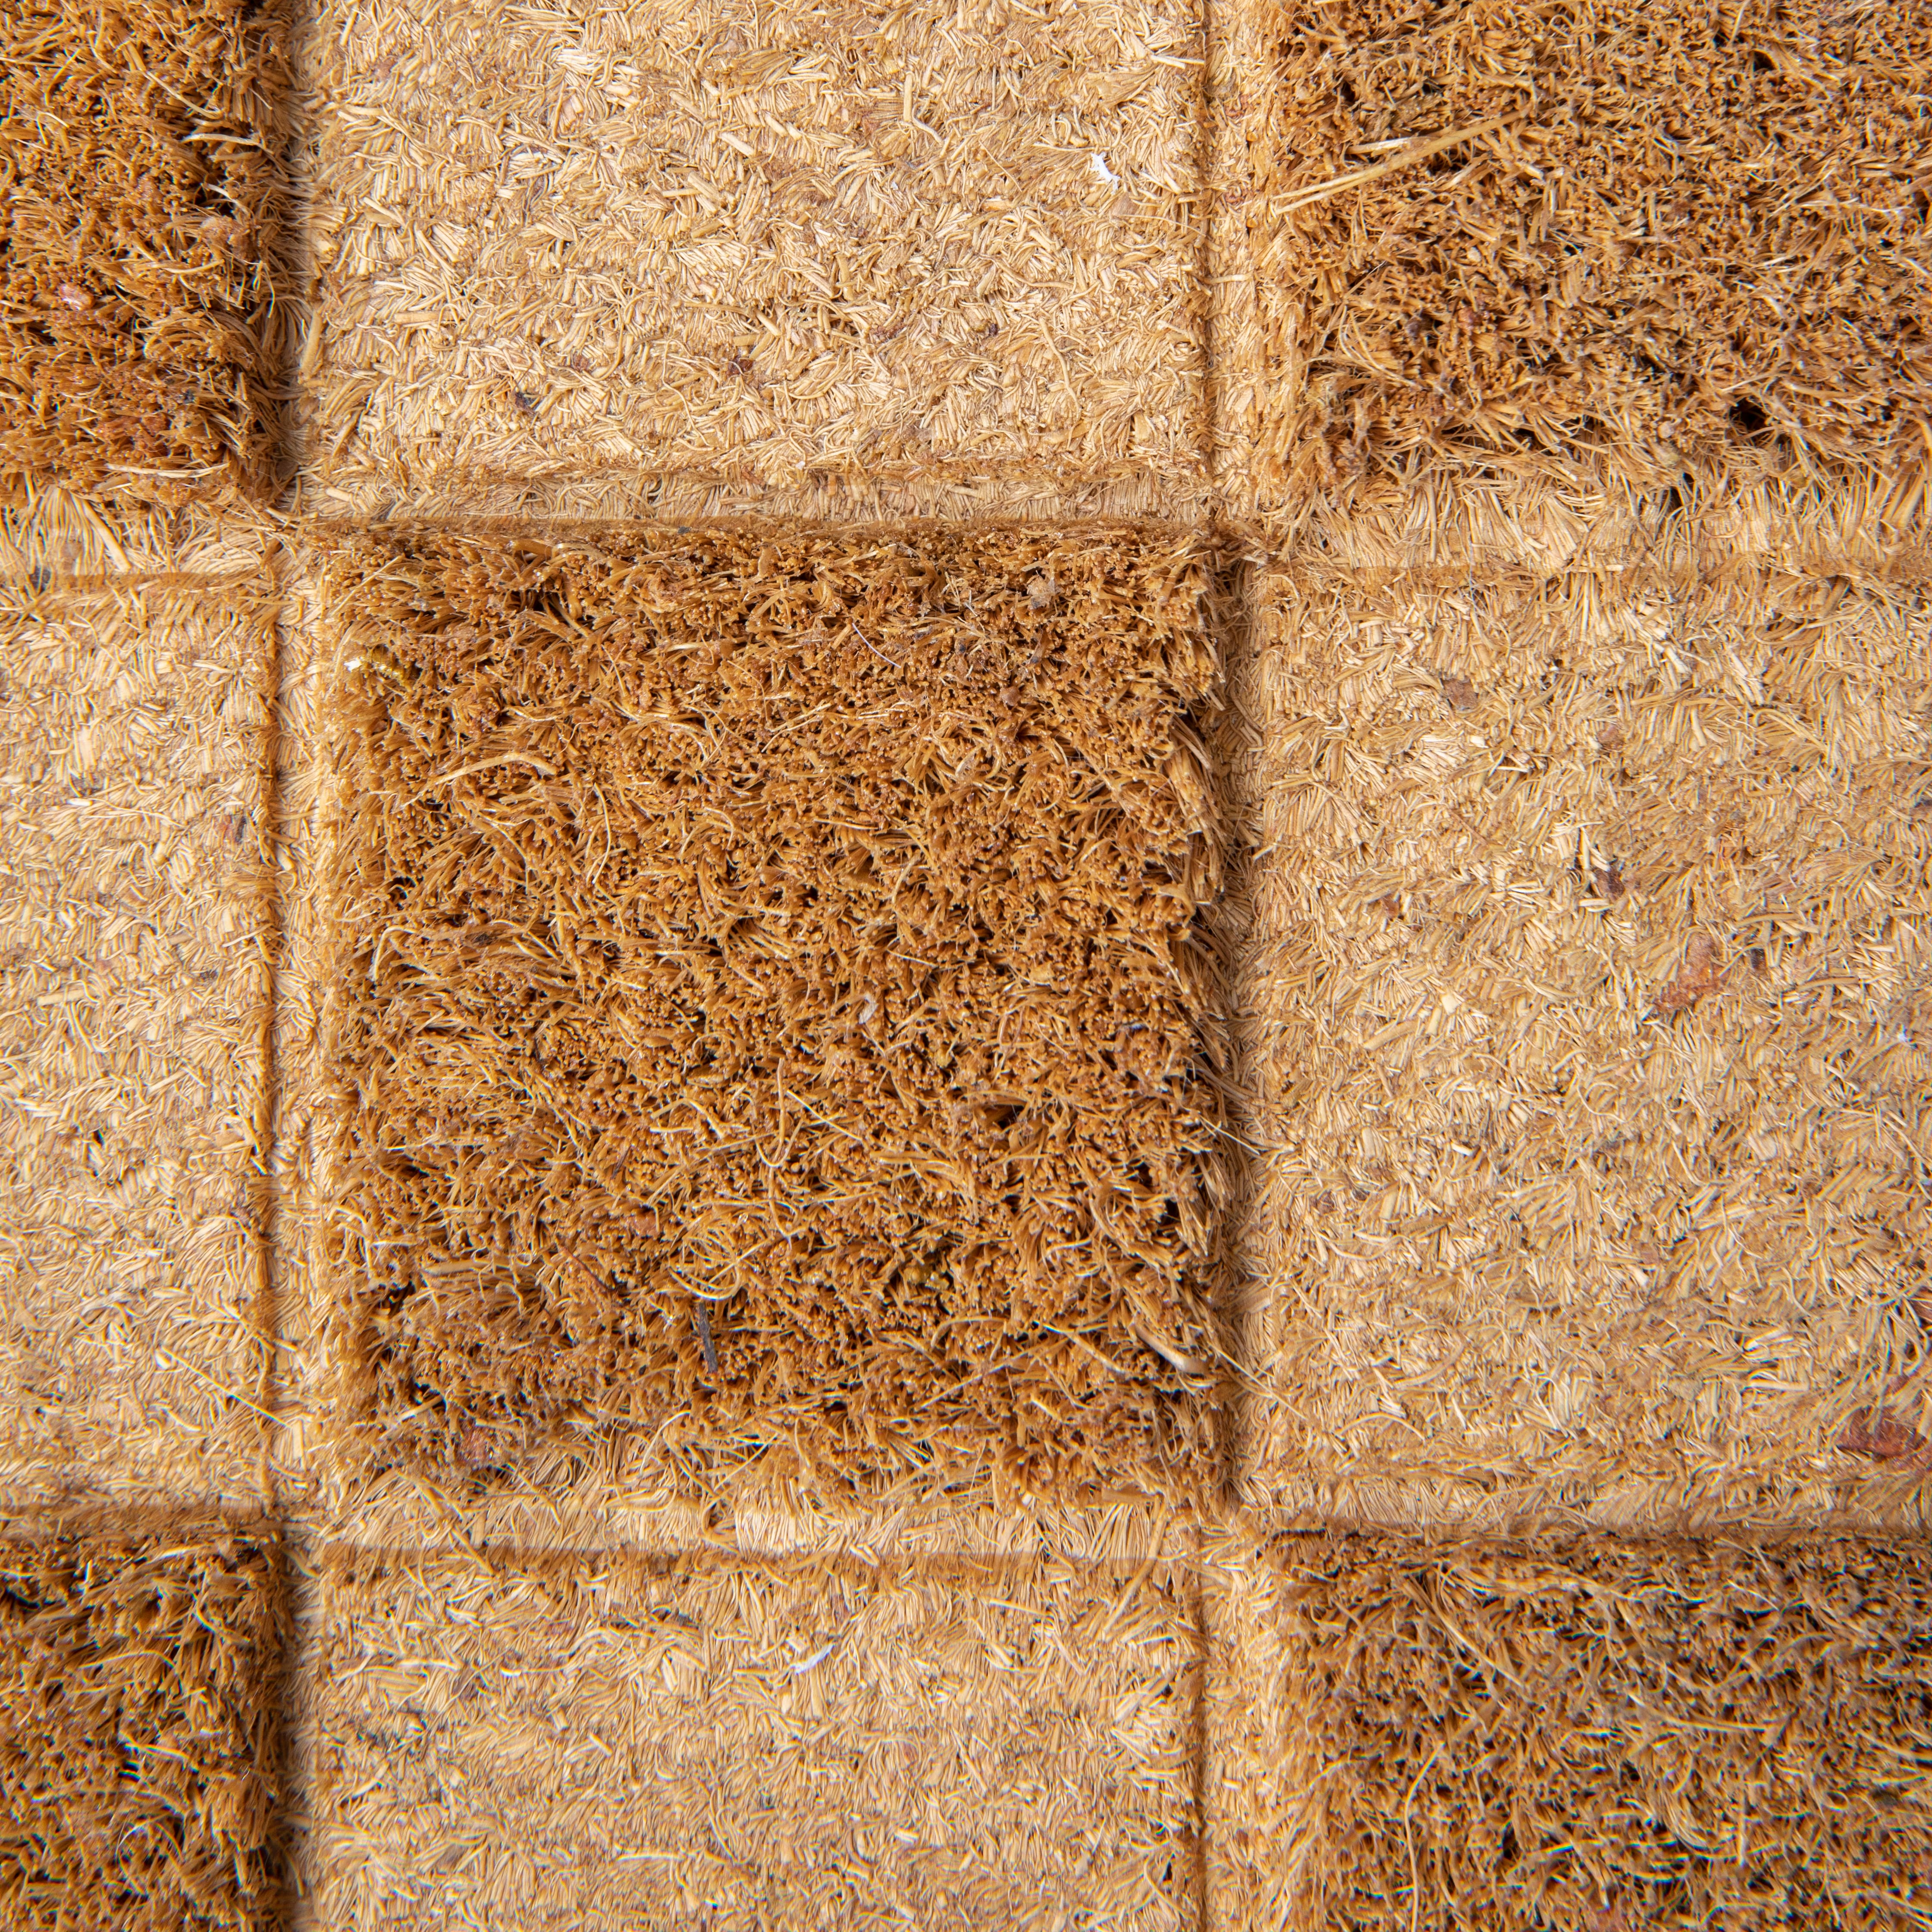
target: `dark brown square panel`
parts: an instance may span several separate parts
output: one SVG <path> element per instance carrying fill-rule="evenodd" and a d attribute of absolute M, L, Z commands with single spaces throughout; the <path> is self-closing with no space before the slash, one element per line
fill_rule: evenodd
<path fill-rule="evenodd" d="M 278 1549 L 262 1529 L 144 1517 L 116 1521 L 9 1523 L 0 1534 L 0 1915 L 9 1927 L 62 1932 L 126 1932 L 128 1928 L 196 1928 L 208 1932 L 264 1932 L 281 1921 L 280 1663 L 287 1626 Z"/>
<path fill-rule="evenodd" d="M 1312 1928 L 1575 1928 L 1580 1932 L 1633 1932 L 1639 1927 L 1838 1926 L 1886 1932 L 1923 1923 L 1932 1840 L 1923 1795 L 1932 1759 L 1927 1713 L 1932 1685 L 1932 1564 L 1922 1536 L 1882 1543 L 1844 1538 L 1626 1544 L 1594 1535 L 1430 1546 L 1368 1537 L 1290 1538 L 1275 1545 L 1274 1807 L 1262 1838 L 1275 1899 L 1293 1894 L 1280 1922 Z"/>
<path fill-rule="evenodd" d="M 1272 366 L 1264 434 L 1275 484 L 1333 486 L 1366 469 L 1454 452 L 1512 468 L 1545 453 L 1594 450 L 1676 483 L 1686 465 L 1744 476 L 1806 452 L 1828 460 L 1916 464 L 1932 389 L 1926 290 L 1932 271 L 1922 105 L 1932 50 L 1932 8 L 1832 4 L 1831 0 L 1714 9 L 1700 0 L 1631 0 L 1553 10 L 1488 0 L 1345 0 L 1266 9 L 1267 97 L 1249 224 L 1261 266 Z"/>
<path fill-rule="evenodd" d="M 158 7 L 87 4 L 87 0 L 11 0 L 0 12 L 0 501 L 50 479 L 122 496 L 166 500 L 229 485 L 264 494 L 273 488 L 290 278 L 280 270 L 286 192 L 283 166 L 292 37 L 284 0 L 172 0 Z"/>
<path fill-rule="evenodd" d="M 530 1446 L 627 1425 L 700 1462 L 768 1455 L 823 1472 L 1008 1479 L 1036 1492 L 1194 1485 L 1214 1468 L 1216 1204 L 1221 1195 L 1215 976 L 1200 923 L 1219 874 L 1212 781 L 1196 724 L 1219 680 L 1203 611 L 1209 564 L 1197 541 L 1144 528 L 843 532 L 653 526 L 566 539 L 398 529 L 346 539 L 331 566 L 337 646 L 332 1067 L 342 1102 L 336 1195 L 354 1412 L 374 1427 L 374 1454 L 494 1468 Z"/>

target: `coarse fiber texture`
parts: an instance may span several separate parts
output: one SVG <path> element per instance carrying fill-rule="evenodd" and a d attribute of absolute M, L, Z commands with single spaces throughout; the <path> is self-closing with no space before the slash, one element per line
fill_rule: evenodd
<path fill-rule="evenodd" d="M 1166 1565 L 1096 1570 L 1064 1562 L 767 1561 L 723 1556 L 460 1558 L 342 1552 L 322 1562 L 304 1726 L 312 1779 L 310 1870 L 320 1922 L 345 1932 L 490 1922 L 522 1928 L 705 1926 L 716 1932 L 775 1927 L 1081 1925 L 1172 1932 L 1198 1922 L 1199 1856 L 1193 1764 L 1198 1747 L 1199 1610 L 1191 1575 Z"/>
<path fill-rule="evenodd" d="M 651 526 L 566 538 L 394 529 L 346 537 L 328 567 L 337 652 L 332 1070 L 343 1104 L 337 1196 L 351 1372 L 378 1427 L 370 1450 L 494 1468 L 541 1438 L 628 1424 L 698 1459 L 778 1450 L 835 1485 L 916 1469 L 1048 1491 L 1216 1481 L 1218 983 L 1196 922 L 1220 869 L 1213 790 L 1194 720 L 1216 703 L 1208 559 L 1198 541 L 1165 531 Z"/>
<path fill-rule="evenodd" d="M 272 602 L 247 582 L 217 591 L 154 586 L 36 596 L 0 592 L 0 1477 L 14 1492 L 64 1490 L 203 1504 L 259 1493 L 266 1310 L 268 969 L 263 786 L 267 691 L 275 646 Z"/>
<path fill-rule="evenodd" d="M 280 1670 L 286 1621 L 276 1534 L 262 1526 L 108 1519 L 77 1526 L 11 1523 L 0 1546 L 0 1915 L 9 1927 L 56 1932 L 265 1932 L 280 1922 Z"/>
<path fill-rule="evenodd" d="M 292 33 L 280 0 L 164 0 L 150 6 L 76 0 L 0 0 L 0 501 L 52 479 L 125 497 L 178 499 L 212 486 L 266 494 L 275 480 L 283 326 L 276 309 L 286 191 L 282 166 Z"/>
<path fill-rule="evenodd" d="M 1283 0 L 1269 13 L 1268 101 L 1258 115 L 1250 229 L 1268 323 L 1270 406 L 1262 454 L 1275 484 L 1294 494 L 1451 452 L 1518 468 L 1537 453 L 1597 454 L 1670 482 L 1684 466 L 1741 478 L 1791 459 L 1922 468 L 1932 454 L 1932 238 L 1924 161 L 1932 14 L 1925 0 L 1798 0 L 1714 10 L 1702 0 L 1627 0 L 1523 6 L 1504 0 L 1346 0 L 1310 8 Z"/>
<path fill-rule="evenodd" d="M 1196 0 L 970 6 L 702 0 L 511 10 L 472 0 L 403 8 L 384 0 L 333 0 L 319 32 L 318 318 L 303 368 L 315 398 L 307 456 L 322 483 L 374 472 L 397 487 L 618 472 L 800 490 L 825 484 L 1078 484 L 1204 476 L 1205 404 L 1197 117 L 1204 38 Z"/>
<path fill-rule="evenodd" d="M 1479 1927 L 1628 1932 L 1652 1925 L 1762 1932 L 1788 1924 L 1892 1932 L 1923 1927 L 1932 1860 L 1932 1556 L 1924 1539 L 1664 1544 L 1582 1538 L 1433 1547 L 1366 1538 L 1306 1538 L 1274 1546 L 1281 1647 L 1276 1662 L 1280 1805 L 1274 1832 L 1287 1926 L 1417 1932 Z"/>
<path fill-rule="evenodd" d="M 1258 952 L 1247 980 L 1268 1156 L 1257 1264 L 1269 1308 L 1270 1395 L 1252 1472 L 1260 1493 L 1397 1519 L 1588 1507 L 1627 1523 L 1714 1513 L 1777 1521 L 1915 1470 L 1928 1388 L 1928 1154 L 1932 1010 L 1924 937 L 1932 907 L 1932 617 L 1922 586 L 1746 570 L 1702 584 L 1644 574 L 1360 576 L 1310 566 L 1275 579 L 1262 677 L 1268 748 Z"/>

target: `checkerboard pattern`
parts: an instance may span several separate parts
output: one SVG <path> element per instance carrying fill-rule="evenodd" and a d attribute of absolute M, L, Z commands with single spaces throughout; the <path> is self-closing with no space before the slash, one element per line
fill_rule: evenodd
<path fill-rule="evenodd" d="M 147 1764 L 185 1855 L 126 1869 L 18 1804 L 0 1818 L 0 1888 L 32 1924 L 1572 1924 L 1602 1932 L 1666 1917 L 1914 1924 L 1928 1867 L 1923 1508 L 1932 1462 L 1926 898 L 1932 819 L 1926 200 L 1915 142 L 1932 16 L 1808 4 L 1721 23 L 1675 5 L 1540 23 L 1494 0 L 776 5 L 163 8 L 107 77 L 61 6 L 0 18 L 11 264 L 0 281 L 0 1497 L 32 1596 L 0 1671 L 0 1742 L 21 1790 Z M 50 1658 L 111 1658 L 115 1697 L 44 1726 Z M 194 1612 L 241 1538 L 262 1606 L 228 1624 Z"/>

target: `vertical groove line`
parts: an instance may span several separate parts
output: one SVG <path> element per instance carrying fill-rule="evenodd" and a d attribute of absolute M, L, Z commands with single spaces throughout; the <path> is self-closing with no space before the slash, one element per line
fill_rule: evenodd
<path fill-rule="evenodd" d="M 262 1352 L 256 1392 L 262 1434 L 260 1484 L 266 1514 L 277 1516 L 280 1502 L 274 1460 L 276 1367 L 280 1343 L 276 1244 L 280 1219 L 276 1177 L 279 1120 L 278 1019 L 281 992 L 285 838 L 280 779 L 281 642 L 285 618 L 281 550 L 277 545 L 265 560 L 272 588 L 263 615 L 258 667 L 262 691 L 257 767 L 258 938 L 260 952 L 261 1016 L 250 1192 L 255 1267 L 255 1322 Z"/>

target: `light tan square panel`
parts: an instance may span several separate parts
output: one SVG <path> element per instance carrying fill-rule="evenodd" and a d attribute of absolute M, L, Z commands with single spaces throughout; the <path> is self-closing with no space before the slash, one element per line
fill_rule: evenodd
<path fill-rule="evenodd" d="M 310 1764 L 315 1831 L 304 1854 L 317 1922 L 343 1931 L 484 1922 L 520 1927 L 1043 1925 L 1177 1928 L 1200 1915 L 1196 1797 L 1199 1622 L 1186 1574 L 957 1562 L 905 1569 L 840 1562 L 601 1556 L 481 1561 L 362 1554 L 325 1558 L 315 1609 L 302 1744 Z"/>
<path fill-rule="evenodd" d="M 1234 1524 L 1211 1530 L 1202 1540 L 1206 1680 L 1202 1791 L 1204 1859 L 1208 1902 L 1202 1932 L 1252 1932 L 1252 1928 L 1280 1926 L 1284 1862 L 1294 1850 L 1277 1838 L 1282 1758 L 1278 1708 L 1281 1693 L 1278 1594 L 1274 1570 L 1252 1536 Z"/>
<path fill-rule="evenodd" d="M 1276 586 L 1264 675 L 1270 757 L 1259 902 L 1265 932 L 1253 982 L 1268 1151 L 1259 1261 L 1271 1328 L 1254 1477 L 1276 1504 L 1408 1520 L 1574 1505 L 1624 1522 L 1680 1508 L 1802 1520 L 1861 1507 L 1926 1452 L 1928 1076 L 1932 617 L 1920 592 L 1750 573 L 1704 590 L 1609 576 L 1373 583 L 1307 574 Z"/>
<path fill-rule="evenodd" d="M 328 482 L 373 474 L 400 487 L 619 472 L 782 488 L 950 477 L 1078 482 L 1204 472 L 1203 280 L 1197 204 L 1201 20 L 1192 0 L 1119 5 L 764 5 L 712 0 L 608 9 L 446 4 L 422 10 L 338 0 L 324 14 L 316 220 L 320 320 L 306 356 L 310 469 Z"/>
<path fill-rule="evenodd" d="M 0 592 L 0 1482 L 33 1494 L 52 1488 L 193 1502 L 250 1496 L 257 1486 L 262 1352 L 257 1322 L 260 1183 L 256 1174 L 266 994 L 260 867 L 262 692 L 273 639 L 272 615 L 244 593 L 229 604 L 159 590 L 27 602 Z"/>

